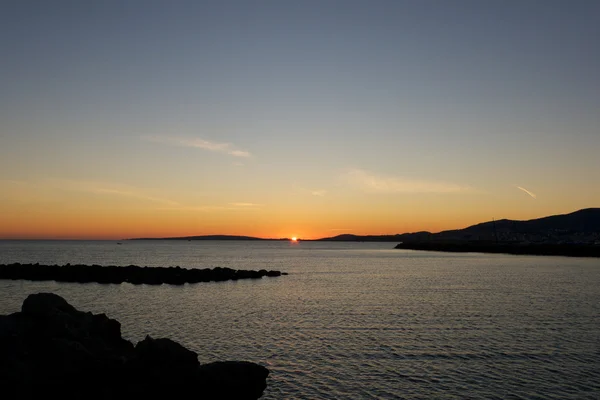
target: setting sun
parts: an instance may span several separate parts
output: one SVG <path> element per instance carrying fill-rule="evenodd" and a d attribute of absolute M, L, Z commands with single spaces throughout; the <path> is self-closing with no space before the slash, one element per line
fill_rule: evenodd
<path fill-rule="evenodd" d="M 297 240 L 297 237 L 292 237 L 291 240 L 293 242 L 297 242 L 298 238 Z"/>

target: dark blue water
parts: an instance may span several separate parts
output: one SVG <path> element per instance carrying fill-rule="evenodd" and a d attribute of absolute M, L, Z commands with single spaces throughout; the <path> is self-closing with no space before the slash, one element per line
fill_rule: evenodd
<path fill-rule="evenodd" d="M 27 294 L 42 291 L 55 291 L 80 309 L 105 313 L 121 322 L 124 336 L 137 342 L 147 334 L 170 337 L 199 353 L 200 362 L 229 359 L 249 360 L 265 365 L 272 371 L 265 399 L 583 399 L 600 399 L 600 260 L 554 257 L 432 253 L 392 250 L 393 244 L 342 243 L 230 242 L 151 242 L 40 242 L 0 242 L 0 263 L 14 262 L 69 263 L 198 267 L 227 267 L 245 269 L 277 269 L 291 273 L 287 276 L 251 281 L 152 286 L 81 284 L 46 282 L 0 281 L 0 314 L 16 311 Z"/>

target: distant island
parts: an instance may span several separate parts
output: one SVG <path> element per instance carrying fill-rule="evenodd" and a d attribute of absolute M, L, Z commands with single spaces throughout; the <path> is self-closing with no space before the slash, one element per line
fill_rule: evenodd
<path fill-rule="evenodd" d="M 172 237 L 164 237 L 158 238 L 154 237 L 142 238 L 138 238 L 126 239 L 129 240 L 191 240 L 222 240 L 220 241 L 233 240 L 261 241 L 274 240 L 290 240 L 286 238 L 278 239 L 269 239 L 247 236 L 225 235 L 202 235 L 200 236 Z"/>
<path fill-rule="evenodd" d="M 400 243 L 399 248 L 407 248 L 419 244 L 422 248 L 426 243 L 429 250 L 436 244 L 457 245 L 481 246 L 508 245 L 519 245 L 522 251 L 524 245 L 542 245 L 546 246 L 571 245 L 600 247 L 600 208 L 589 208 L 570 213 L 523 221 L 503 219 L 485 222 L 462 229 L 444 231 L 437 233 L 433 233 L 425 231 L 409 233 L 386 235 L 369 235 L 341 234 L 336 236 L 317 239 L 297 239 L 301 241 L 349 242 L 391 242 Z M 290 241 L 290 238 L 271 239 L 246 236 L 224 235 L 205 235 L 197 236 L 154 238 L 137 238 L 129 240 L 236 240 L 259 241 Z"/>

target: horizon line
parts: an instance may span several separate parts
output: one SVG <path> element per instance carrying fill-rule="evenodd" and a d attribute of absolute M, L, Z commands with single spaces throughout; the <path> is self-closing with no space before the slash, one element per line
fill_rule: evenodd
<path fill-rule="evenodd" d="M 158 237 L 105 238 L 49 237 L 0 237 L 0 241 L 116 241 L 141 240 L 181 240 L 195 238 L 209 237 L 213 236 L 247 238 L 242 240 L 291 240 L 291 237 L 282 237 L 278 238 L 270 237 L 263 237 L 244 235 L 222 234 L 206 234 L 204 235 L 197 235 Z M 442 230 L 434 232 L 424 230 L 418 231 L 400 233 L 384 234 L 365 234 L 343 233 L 333 236 L 327 236 L 315 238 L 304 238 L 298 237 L 297 241 L 315 241 L 347 235 L 362 237 L 385 236 L 398 236 L 407 234 L 424 233 L 435 234 L 449 231 L 465 229 L 477 225 L 505 220 L 522 222 L 557 216 L 564 216 L 584 211 L 595 210 L 600 210 L 600 207 L 588 207 L 561 214 L 553 214 L 541 217 L 525 220 L 495 219 L 478 223 L 461 228 L 457 228 Z M 220 240 L 218 239 L 202 239 L 205 240 Z M 226 239 L 229 240 L 237 240 L 235 239 Z"/>

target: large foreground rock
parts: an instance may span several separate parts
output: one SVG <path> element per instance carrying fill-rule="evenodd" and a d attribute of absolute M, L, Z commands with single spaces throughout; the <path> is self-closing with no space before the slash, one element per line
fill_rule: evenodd
<path fill-rule="evenodd" d="M 199 399 L 258 399 L 266 387 L 267 369 L 254 363 L 231 361 L 200 365 L 194 352 L 169 339 L 154 339 L 148 336 L 135 346 L 121 337 L 120 323 L 104 315 L 78 311 L 59 296 L 51 293 L 41 293 L 29 295 L 22 305 L 22 311 L 6 316 L 0 316 L 0 386 L 3 398 L 20 399 L 49 398 L 72 399 L 91 399 L 182 398 Z"/>

